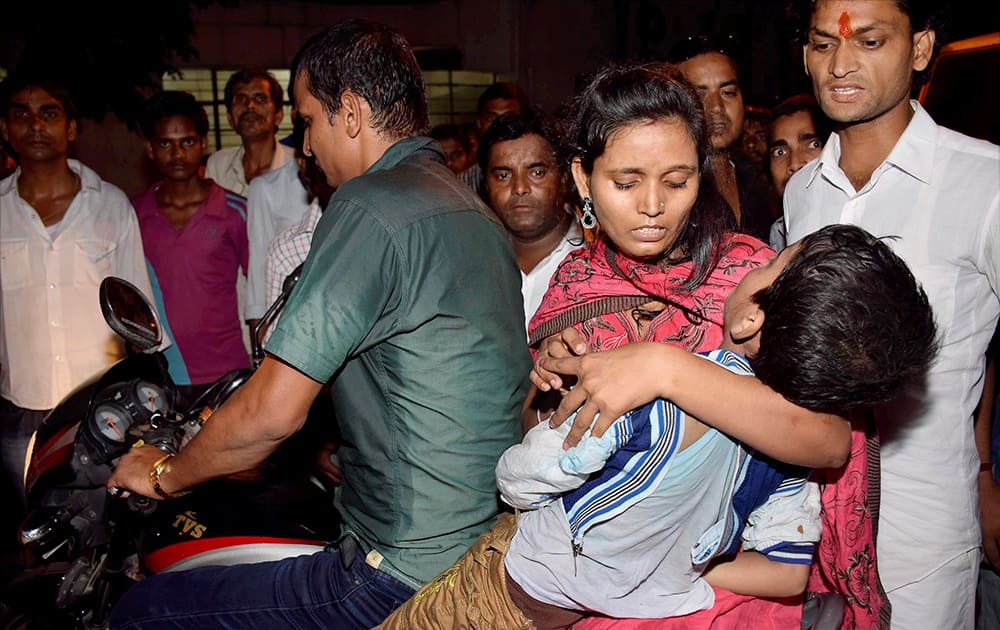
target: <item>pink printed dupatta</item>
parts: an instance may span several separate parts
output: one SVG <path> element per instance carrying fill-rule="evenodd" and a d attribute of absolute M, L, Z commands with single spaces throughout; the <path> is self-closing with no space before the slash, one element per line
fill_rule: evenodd
<path fill-rule="evenodd" d="M 767 245 L 752 237 L 742 234 L 729 234 L 721 246 L 719 261 L 706 280 L 693 290 L 683 288 L 692 270 L 691 262 L 646 264 L 636 262 L 619 255 L 601 239 L 571 253 L 559 266 L 539 307 L 528 326 L 532 346 L 542 339 L 571 326 L 579 328 L 594 351 L 613 348 L 636 341 L 655 341 L 673 344 L 694 352 L 717 349 L 722 340 L 723 307 L 727 296 L 747 272 L 765 263 L 774 253 Z M 667 308 L 654 317 L 645 336 L 639 339 L 627 312 L 654 299 L 666 302 Z"/>

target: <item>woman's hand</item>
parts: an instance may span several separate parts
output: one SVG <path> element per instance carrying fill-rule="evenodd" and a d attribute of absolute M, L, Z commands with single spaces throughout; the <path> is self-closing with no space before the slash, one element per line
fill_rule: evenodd
<path fill-rule="evenodd" d="M 535 364 L 549 373 L 575 376 L 576 384 L 563 398 L 550 421 L 552 426 L 558 426 L 573 413 L 577 413 L 573 426 L 565 441 L 566 446 L 575 446 L 593 423 L 592 435 L 600 437 L 620 415 L 660 396 L 658 376 L 662 373 L 657 365 L 672 348 L 662 344 L 642 342 L 629 344 L 610 350 L 576 356 L 540 358 Z"/>
<path fill-rule="evenodd" d="M 541 362 L 550 358 L 562 358 L 585 355 L 588 351 L 588 345 L 584 337 L 577 329 L 571 327 L 547 338 L 540 343 L 534 366 L 530 375 L 531 382 L 542 392 L 564 389 L 566 384 L 560 374 L 542 367 Z"/>

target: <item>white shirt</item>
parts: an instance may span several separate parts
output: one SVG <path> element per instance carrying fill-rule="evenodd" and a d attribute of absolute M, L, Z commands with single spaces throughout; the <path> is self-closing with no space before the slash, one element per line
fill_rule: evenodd
<path fill-rule="evenodd" d="M 259 176 L 251 182 L 247 199 L 247 224 L 249 244 L 249 268 L 247 276 L 247 298 L 244 313 L 244 319 L 259 319 L 270 305 L 266 297 L 266 263 L 268 248 L 276 236 L 285 229 L 299 223 L 307 213 L 309 206 L 308 193 L 298 177 L 298 165 L 294 159 L 279 168 Z"/>
<path fill-rule="evenodd" d="M 123 192 L 74 159 L 68 161 L 69 167 L 81 177 L 81 189 L 71 203 L 53 239 L 33 208 L 20 197 L 16 184 L 21 168 L 0 183 L 0 394 L 20 407 L 37 410 L 49 409 L 76 386 L 123 356 L 122 340 L 106 325 L 98 301 L 98 287 L 105 276 L 116 275 L 136 285 L 149 298 L 151 294 L 136 213 Z"/>
<path fill-rule="evenodd" d="M 248 196 L 249 184 L 246 179 L 243 164 L 245 149 L 241 146 L 220 149 L 209 156 L 206 165 L 205 177 L 214 180 L 217 184 L 242 196 Z M 276 149 L 268 172 L 278 169 L 290 161 L 294 163 L 294 149 L 276 141 Z"/>
<path fill-rule="evenodd" d="M 986 350 L 1000 313 L 1000 147 L 939 127 L 916 101 L 910 101 L 916 113 L 893 149 L 861 190 L 856 192 L 839 166 L 840 138 L 834 133 L 816 162 L 795 173 L 788 183 L 784 197 L 785 217 L 789 244 L 830 223 L 858 224 L 876 236 L 899 236 L 887 242 L 908 265 L 929 296 L 942 346 L 924 387 L 910 396 L 878 411 L 881 446 L 881 505 L 877 546 L 880 577 L 887 591 L 922 578 L 944 563 L 977 546 L 980 540 L 977 500 L 978 455 L 974 444 L 972 415 L 982 390 Z"/>
<path fill-rule="evenodd" d="M 568 253 L 583 246 L 584 240 L 577 224 L 574 220 L 556 248 L 534 266 L 531 271 L 526 274 L 521 271 L 522 285 L 522 291 L 525 313 L 525 330 L 527 331 L 529 322 L 539 306 L 548 288 L 552 277 L 559 265 L 565 258 Z"/>

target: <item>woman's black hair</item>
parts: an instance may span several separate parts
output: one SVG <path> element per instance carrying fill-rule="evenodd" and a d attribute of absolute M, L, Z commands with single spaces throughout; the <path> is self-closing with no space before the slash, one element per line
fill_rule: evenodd
<path fill-rule="evenodd" d="M 592 173 L 595 160 L 603 154 L 609 139 L 616 131 L 633 124 L 668 119 L 678 120 L 686 128 L 697 148 L 700 167 L 699 193 L 688 217 L 671 246 L 664 253 L 660 261 L 673 263 L 691 260 L 692 272 L 685 285 L 686 290 L 692 290 L 701 284 L 715 268 L 721 254 L 720 245 L 726 232 L 735 228 L 734 215 L 718 192 L 707 156 L 710 146 L 701 98 L 675 66 L 664 62 L 636 64 L 610 64 L 600 70 L 575 100 L 571 116 L 565 160 L 568 165 L 578 158 L 585 173 Z"/>

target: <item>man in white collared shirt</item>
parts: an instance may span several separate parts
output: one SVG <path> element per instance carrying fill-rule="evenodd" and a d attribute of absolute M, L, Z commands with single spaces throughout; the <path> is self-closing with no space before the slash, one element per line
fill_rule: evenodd
<path fill-rule="evenodd" d="M 838 126 L 819 158 L 796 173 L 785 188 L 784 204 L 789 244 L 829 223 L 852 223 L 880 236 L 894 236 L 891 246 L 907 263 L 929 296 L 940 332 L 941 352 L 922 389 L 878 412 L 881 443 L 881 503 L 878 523 L 877 558 L 880 579 L 892 605 L 892 628 L 971 628 L 973 623 L 980 539 L 976 486 L 984 501 L 997 501 L 997 488 L 988 474 L 982 474 L 973 433 L 973 412 L 981 395 L 986 350 L 1000 313 L 1000 148 L 938 126 L 918 104 L 909 100 L 913 71 L 924 71 L 931 58 L 936 37 L 927 14 L 913 3 L 904 9 L 900 3 L 818 0 L 806 14 L 809 22 L 803 58 L 822 109 Z M 983 531 L 995 531 L 996 524 L 982 523 Z"/>
<path fill-rule="evenodd" d="M 122 191 L 76 160 L 67 160 L 68 145 L 77 137 L 75 110 L 67 90 L 47 78 L 12 75 L 3 84 L 1 132 L 20 158 L 20 168 L 0 183 L 0 409 L 4 477 L 13 481 L 16 490 L 23 493 L 21 474 L 28 440 L 47 411 L 76 386 L 123 356 L 122 342 L 106 325 L 98 301 L 98 287 L 105 276 L 124 277 L 150 297 L 151 293 L 135 211 Z"/>
<path fill-rule="evenodd" d="M 480 167 L 484 175 L 485 197 L 506 228 L 521 272 L 526 336 L 528 324 L 540 304 L 554 273 L 567 254 L 583 245 L 584 239 L 574 220 L 573 210 L 566 204 L 566 180 L 556 160 L 556 151 L 559 141 L 554 124 L 539 113 L 521 115 L 509 113 L 496 117 L 482 138 L 478 155 Z"/>
<path fill-rule="evenodd" d="M 278 142 L 276 136 L 279 124 L 283 118 L 283 88 L 273 75 L 263 69 L 243 69 L 232 75 L 225 86 L 224 95 L 226 103 L 228 120 L 241 139 L 241 146 L 221 149 L 212 154 L 207 161 L 205 176 L 221 186 L 246 197 L 248 193 L 250 183 L 255 177 L 276 169 L 293 160 L 293 149 Z"/>

